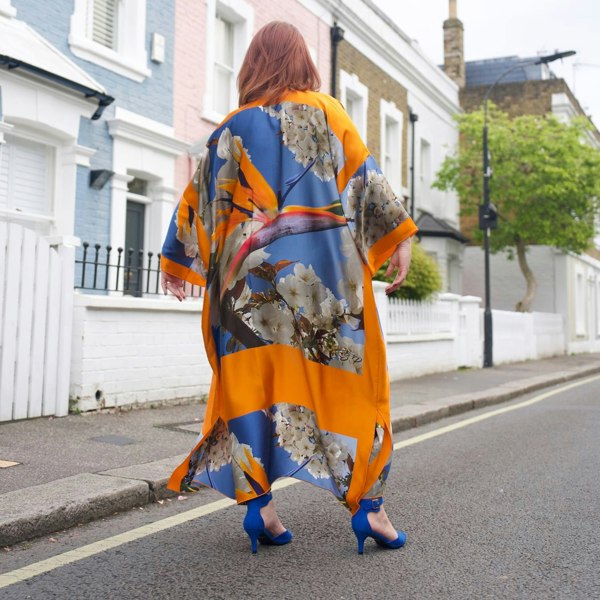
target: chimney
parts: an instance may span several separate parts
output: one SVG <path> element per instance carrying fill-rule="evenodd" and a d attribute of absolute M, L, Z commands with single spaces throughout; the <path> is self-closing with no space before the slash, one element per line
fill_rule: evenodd
<path fill-rule="evenodd" d="M 464 30 L 462 22 L 457 18 L 457 0 L 449 0 L 449 18 L 443 23 L 444 35 L 444 72 L 462 88 L 465 86 L 464 36 Z"/>

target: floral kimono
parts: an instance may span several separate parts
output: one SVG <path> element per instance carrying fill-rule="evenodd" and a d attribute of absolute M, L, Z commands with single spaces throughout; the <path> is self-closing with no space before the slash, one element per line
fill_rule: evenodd
<path fill-rule="evenodd" d="M 392 442 L 385 349 L 370 279 L 399 243 L 418 230 L 391 188 L 339 102 L 324 93 L 288 91 L 279 104 L 267 106 L 255 101 L 231 113 L 210 137 L 196 173 L 176 207 L 162 251 L 162 270 L 205 288 L 202 321 L 203 336 L 213 376 L 203 430 L 187 459 L 173 473 L 167 486 L 174 491 L 194 491 L 206 485 L 241 503 L 267 492 L 275 479 L 289 475 L 329 490 L 354 513 L 362 496 L 381 496 L 390 465 Z"/>

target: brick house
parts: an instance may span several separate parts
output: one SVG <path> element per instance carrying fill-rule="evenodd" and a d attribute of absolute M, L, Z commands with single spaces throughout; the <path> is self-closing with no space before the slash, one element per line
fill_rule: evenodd
<path fill-rule="evenodd" d="M 564 253 L 547 246 L 530 246 L 527 259 L 538 283 L 532 311 L 562 313 L 569 352 L 600 350 L 600 226 L 597 236 L 588 251 L 579 256 L 572 253 Z M 577 115 L 585 116 L 585 112 L 565 81 L 556 77 L 548 65 L 528 65 L 511 71 L 493 88 L 489 99 L 511 116 L 530 114 L 554 114 L 560 119 L 567 120 Z M 530 59 L 513 56 L 465 62 L 463 50 L 463 24 L 457 17 L 455 0 L 450 0 L 451 14 L 445 25 L 445 70 L 460 87 L 460 102 L 463 110 L 472 111 L 482 107 L 486 91 L 504 72 Z M 503 254 L 491 255 L 491 304 L 494 309 L 513 310 L 518 300 L 524 295 L 526 284 L 516 261 L 511 261 Z M 462 293 L 484 296 L 484 262 L 482 249 L 476 245 L 465 248 Z M 588 142 L 600 151 L 600 134 L 595 128 L 588 137 Z M 474 219 L 461 219 L 461 229 L 466 235 L 477 224 Z"/>
<path fill-rule="evenodd" d="M 458 202 L 455 194 L 431 189 L 431 183 L 449 148 L 457 143 L 457 129 L 452 117 L 459 110 L 457 85 L 421 52 L 417 44 L 371 1 L 346 0 L 342 8 L 332 6 L 331 2 L 324 0 L 320 4 L 331 9 L 330 18 L 338 37 L 335 70 L 335 93 L 347 109 L 396 193 L 402 198 L 420 228 L 419 236 L 424 248 L 438 263 L 443 282 L 443 291 L 459 292 L 462 287 L 462 269 L 463 247 L 467 240 L 458 229 Z"/>

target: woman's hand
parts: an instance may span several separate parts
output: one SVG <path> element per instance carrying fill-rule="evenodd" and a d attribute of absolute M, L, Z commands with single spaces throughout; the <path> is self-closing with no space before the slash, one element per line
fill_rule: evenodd
<path fill-rule="evenodd" d="M 411 261 L 412 249 L 412 237 L 409 237 L 400 243 L 395 249 L 391 257 L 386 273 L 386 277 L 391 277 L 397 268 L 397 272 L 394 280 L 385 290 L 386 294 L 390 294 L 397 290 L 405 280 L 408 273 Z"/>
<path fill-rule="evenodd" d="M 168 290 L 181 301 L 186 298 L 186 294 L 184 288 L 184 280 L 180 278 L 170 274 L 163 271 L 161 273 L 161 285 L 165 295 L 166 295 Z"/>

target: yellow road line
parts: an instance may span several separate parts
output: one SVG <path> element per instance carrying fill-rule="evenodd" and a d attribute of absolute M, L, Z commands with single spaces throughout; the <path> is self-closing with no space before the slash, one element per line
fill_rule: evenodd
<path fill-rule="evenodd" d="M 600 379 L 600 375 L 595 375 L 558 388 L 513 405 L 507 406 L 472 417 L 460 421 L 402 441 L 394 444 L 393 449 L 396 450 L 416 444 L 462 428 L 488 419 L 497 416 L 535 404 L 553 396 L 596 380 Z"/>
<path fill-rule="evenodd" d="M 68 565 L 125 544 L 224 509 L 237 504 L 234 500 L 224 498 L 193 509 L 116 535 L 14 570 L 0 575 L 0 589 L 26 580 L 61 567 Z M 519 403 L 484 413 L 410 438 L 394 444 L 394 450 L 410 446 L 494 417 L 535 404 L 560 393 L 600 379 L 600 374 L 570 384 Z M 273 486 L 274 491 L 297 484 L 299 480 L 289 478 L 276 481 Z"/>

